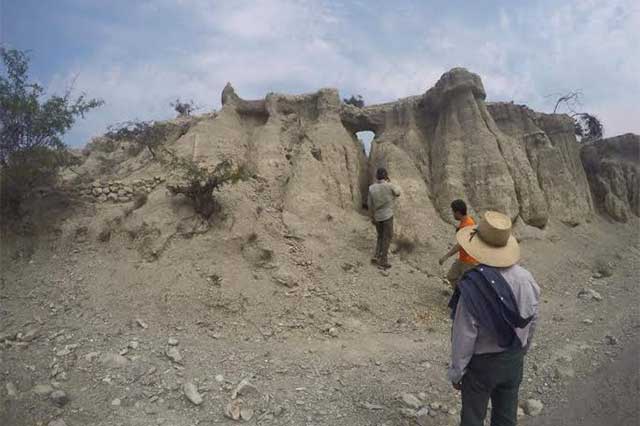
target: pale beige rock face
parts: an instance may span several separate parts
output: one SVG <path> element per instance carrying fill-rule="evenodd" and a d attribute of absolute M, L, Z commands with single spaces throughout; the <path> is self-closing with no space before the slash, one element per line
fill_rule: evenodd
<path fill-rule="evenodd" d="M 596 205 L 615 220 L 622 222 L 628 221 L 632 215 L 640 216 L 640 135 L 626 134 L 586 144 L 582 147 L 581 154 L 582 162 L 588 178 Z"/>
<path fill-rule="evenodd" d="M 524 106 L 507 103 L 488 104 L 488 110 L 503 133 L 509 135 L 516 144 L 512 151 L 517 152 L 516 157 L 508 159 L 507 149 L 502 149 L 514 175 L 519 174 L 516 179 L 522 211 L 522 217 L 527 223 L 537 226 L 543 224 L 545 213 L 571 225 L 575 225 L 589 220 L 592 213 L 592 205 L 585 173 L 579 162 L 579 148 L 573 132 L 573 122 L 568 116 L 537 113 Z M 514 172 L 517 167 L 520 172 Z"/>

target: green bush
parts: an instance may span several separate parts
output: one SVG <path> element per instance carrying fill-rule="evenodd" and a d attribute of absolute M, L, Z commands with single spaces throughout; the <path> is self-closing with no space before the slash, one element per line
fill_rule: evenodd
<path fill-rule="evenodd" d="M 53 95 L 46 98 L 44 89 L 36 83 L 29 82 L 29 59 L 25 53 L 14 49 L 0 48 L 0 55 L 3 65 L 3 72 L 0 76 L 0 206 L 4 212 L 19 214 L 21 205 L 36 187 L 54 184 L 60 168 L 75 164 L 78 160 L 68 152 L 61 137 L 72 127 L 78 117 L 84 118 L 87 112 L 103 104 L 103 100 L 87 99 L 83 93 L 74 100 L 71 96 L 71 87 L 63 96 Z"/>

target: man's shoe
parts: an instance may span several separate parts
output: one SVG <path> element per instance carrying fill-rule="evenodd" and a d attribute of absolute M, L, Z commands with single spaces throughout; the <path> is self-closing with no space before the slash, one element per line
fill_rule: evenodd
<path fill-rule="evenodd" d="M 378 258 L 374 257 L 372 258 L 371 259 L 371 263 L 373 264 L 377 264 L 378 262 Z"/>
<path fill-rule="evenodd" d="M 378 264 L 378 268 L 382 270 L 386 270 L 391 268 L 392 266 L 391 264 L 387 263 L 385 264 Z"/>

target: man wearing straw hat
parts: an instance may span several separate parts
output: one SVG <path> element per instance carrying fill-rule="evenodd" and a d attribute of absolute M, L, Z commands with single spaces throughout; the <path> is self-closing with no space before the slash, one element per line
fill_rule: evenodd
<path fill-rule="evenodd" d="M 538 315 L 539 287 L 529 272 L 517 264 L 520 254 L 518 242 L 511 234 L 511 220 L 501 213 L 488 211 L 477 226 L 461 228 L 455 236 L 461 247 L 478 261 L 479 265 L 465 273 L 460 280 L 450 304 L 454 321 L 452 331 L 452 359 L 448 374 L 454 388 L 462 392 L 461 426 L 483 426 L 489 400 L 492 404 L 491 426 L 516 426 L 518 393 L 522 379 L 524 357 L 530 345 Z"/>

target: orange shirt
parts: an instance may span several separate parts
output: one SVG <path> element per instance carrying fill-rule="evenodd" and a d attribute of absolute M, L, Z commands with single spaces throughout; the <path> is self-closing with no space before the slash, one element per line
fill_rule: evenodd
<path fill-rule="evenodd" d="M 479 262 L 471 256 L 461 247 L 459 250 L 459 260 L 464 263 L 471 264 L 476 264 Z M 475 226 L 475 221 L 468 214 L 461 219 L 457 231 L 465 227 L 471 226 Z"/>

